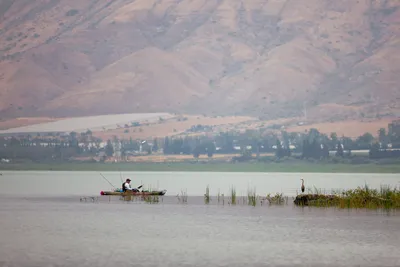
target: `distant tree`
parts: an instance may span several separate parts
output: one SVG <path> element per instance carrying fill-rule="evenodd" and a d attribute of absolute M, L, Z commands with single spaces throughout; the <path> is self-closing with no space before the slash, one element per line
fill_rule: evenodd
<path fill-rule="evenodd" d="M 169 137 L 165 137 L 164 142 L 163 153 L 167 155 L 170 154 L 171 154 L 171 146 Z"/>
<path fill-rule="evenodd" d="M 183 153 L 183 154 L 188 155 L 190 155 L 192 153 L 191 140 L 188 136 L 184 136 L 186 137 L 182 140 L 182 145 L 181 149 Z"/>
<path fill-rule="evenodd" d="M 9 144 L 11 147 L 21 146 L 21 142 L 20 140 L 13 136 L 14 137 L 11 137 Z"/>
<path fill-rule="evenodd" d="M 148 155 L 152 154 L 152 147 L 151 146 L 147 144 L 145 147 L 145 151 L 146 151 Z"/>
<path fill-rule="evenodd" d="M 283 147 L 284 149 L 288 149 L 290 144 L 290 139 L 288 133 L 286 131 L 282 131 L 281 135 L 282 133 L 283 143 Z"/>
<path fill-rule="evenodd" d="M 314 139 L 310 146 L 311 153 L 311 157 L 316 159 L 320 159 L 321 157 L 322 152 L 321 148 L 321 144 L 318 143 L 316 139 Z"/>
<path fill-rule="evenodd" d="M 336 145 L 338 141 L 337 133 L 336 132 L 332 132 L 330 135 L 330 138 L 332 142 L 334 148 L 335 143 Z"/>
<path fill-rule="evenodd" d="M 193 150 L 193 157 L 197 159 L 197 157 L 198 159 L 201 153 L 201 148 L 198 146 L 196 146 Z"/>
<path fill-rule="evenodd" d="M 260 137 L 256 136 L 258 137 L 253 137 L 252 142 L 252 148 L 253 150 L 256 154 L 256 158 L 259 159 L 260 157 L 260 148 L 262 144 L 261 141 L 261 137 Z"/>
<path fill-rule="evenodd" d="M 182 151 L 183 144 L 183 140 L 182 138 L 179 138 L 172 140 L 171 149 L 171 153 L 174 154 L 180 154 Z"/>
<path fill-rule="evenodd" d="M 349 150 L 353 148 L 354 146 L 354 142 L 351 138 L 347 137 L 344 137 L 344 136 L 340 139 L 343 141 L 341 141 L 344 148 L 345 149 Z"/>
<path fill-rule="evenodd" d="M 78 147 L 78 140 L 77 138 L 78 134 L 76 132 L 72 131 L 71 133 L 70 131 L 69 138 L 69 146 L 72 147 Z"/>
<path fill-rule="evenodd" d="M 304 139 L 303 141 L 302 150 L 302 158 L 306 158 L 306 159 L 310 157 L 310 145 L 308 139 Z"/>
<path fill-rule="evenodd" d="M 372 158 L 379 158 L 380 147 L 379 143 L 374 143 L 371 147 L 369 151 L 369 157 Z"/>
<path fill-rule="evenodd" d="M 212 142 L 207 142 L 206 147 L 207 156 L 210 158 L 212 157 L 216 150 L 215 144 Z"/>
<path fill-rule="evenodd" d="M 222 142 L 221 149 L 224 153 L 230 153 L 234 152 L 234 137 L 232 133 L 227 132 L 225 133 L 220 133 L 221 141 Z"/>
<path fill-rule="evenodd" d="M 379 141 L 384 148 L 387 148 L 388 138 L 387 134 L 386 133 L 386 129 L 384 128 L 380 128 L 378 132 L 379 140 Z"/>
<path fill-rule="evenodd" d="M 113 156 L 114 152 L 114 150 L 111 140 L 108 140 L 106 145 L 105 147 L 105 151 L 106 155 L 110 157 Z"/>
<path fill-rule="evenodd" d="M 320 133 L 317 129 L 313 128 L 311 128 L 308 133 L 309 141 L 312 142 L 314 140 L 319 138 L 320 137 Z"/>
<path fill-rule="evenodd" d="M 123 146 L 121 149 L 121 157 L 123 161 L 126 161 L 127 159 L 126 148 Z"/>
<path fill-rule="evenodd" d="M 281 142 L 279 139 L 277 139 L 276 144 L 276 150 L 275 154 L 277 158 L 282 158 L 284 155 L 284 151 L 282 147 Z"/>
<path fill-rule="evenodd" d="M 329 148 L 327 144 L 325 143 L 323 144 L 322 153 L 322 157 L 325 158 L 329 158 Z"/>
<path fill-rule="evenodd" d="M 374 138 L 372 134 L 370 133 L 366 133 L 361 136 L 358 137 L 356 141 L 359 148 L 366 148 L 371 146 L 374 140 Z"/>
<path fill-rule="evenodd" d="M 299 134 L 294 132 L 290 132 L 292 133 L 289 133 L 289 140 L 291 144 L 294 144 L 298 145 L 298 138 Z"/>
<path fill-rule="evenodd" d="M 158 139 L 156 138 L 154 138 L 153 143 L 153 149 L 152 147 L 153 151 L 158 151 L 159 149 L 158 143 Z"/>
<path fill-rule="evenodd" d="M 337 147 L 336 156 L 341 157 L 345 156 L 344 155 L 344 153 L 342 145 L 340 142 L 338 142 Z"/>
<path fill-rule="evenodd" d="M 385 141 L 386 135 L 386 129 L 384 128 L 380 128 L 378 131 L 379 141 L 381 142 Z"/>

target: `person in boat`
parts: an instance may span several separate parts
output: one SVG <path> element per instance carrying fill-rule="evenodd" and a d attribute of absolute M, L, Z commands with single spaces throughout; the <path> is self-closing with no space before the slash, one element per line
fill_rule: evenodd
<path fill-rule="evenodd" d="M 132 188 L 130 184 L 131 181 L 128 177 L 125 182 L 122 185 L 122 190 L 123 192 L 130 191 L 135 192 L 139 192 L 139 189 L 135 188 Z"/>

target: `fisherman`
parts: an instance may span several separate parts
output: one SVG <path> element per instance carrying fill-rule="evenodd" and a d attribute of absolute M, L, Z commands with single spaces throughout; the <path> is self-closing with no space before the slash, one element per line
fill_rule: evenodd
<path fill-rule="evenodd" d="M 122 184 L 122 188 L 123 192 L 126 192 L 127 190 L 129 191 L 138 192 L 140 191 L 136 188 L 132 188 L 130 184 L 131 181 L 128 177 L 125 182 Z"/>

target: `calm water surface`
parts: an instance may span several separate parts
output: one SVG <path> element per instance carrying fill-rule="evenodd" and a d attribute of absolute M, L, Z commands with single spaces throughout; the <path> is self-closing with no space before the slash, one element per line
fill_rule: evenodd
<path fill-rule="evenodd" d="M 167 173 L 130 173 L 134 184 L 142 182 L 167 189 L 169 194 L 159 204 L 147 204 L 140 202 L 123 202 L 117 198 L 101 197 L 98 202 L 80 202 L 79 195 L 98 195 L 100 190 L 111 189 L 98 173 L 86 172 L 4 172 L 0 179 L 0 266 L 222 266 L 400 266 L 400 214 L 361 210 L 355 211 L 295 207 L 291 204 L 281 207 L 264 205 L 255 207 L 245 206 L 214 205 L 206 206 L 194 197 L 190 198 L 187 205 L 178 204 L 174 196 L 184 187 L 190 196 L 204 195 L 205 186 L 209 184 L 215 196 L 217 188 L 227 192 L 230 185 L 235 185 L 238 191 L 246 192 L 248 185 L 255 186 L 260 194 L 277 191 L 292 195 L 299 185 L 300 175 L 306 180 L 306 185 L 321 188 L 353 187 L 367 183 L 373 187 L 383 184 L 397 185 L 400 180 L 398 175 L 287 174 Z M 120 173 L 103 173 L 116 186 L 120 184 Z"/>
<path fill-rule="evenodd" d="M 323 191 L 330 192 L 331 190 L 353 188 L 367 184 L 372 188 L 379 188 L 382 184 L 400 187 L 400 174 L 365 174 L 317 173 L 223 173 L 201 172 L 128 172 L 121 173 L 117 172 L 102 172 L 103 176 L 115 187 L 121 187 L 121 177 L 125 178 L 130 177 L 132 186 L 143 184 L 145 188 L 166 189 L 168 195 L 174 196 L 184 190 L 191 196 L 204 196 L 206 185 L 210 186 L 211 194 L 216 195 L 219 191 L 227 195 L 231 186 L 235 187 L 238 194 L 246 195 L 248 188 L 256 188 L 258 194 L 263 195 L 270 193 L 282 192 L 286 195 L 296 195 L 296 191 L 300 190 L 301 178 L 305 180 L 306 187 L 314 191 L 314 187 Z M 0 176 L 0 194 L 21 195 L 36 195 L 40 196 L 47 195 L 57 196 L 66 195 L 99 195 L 100 191 L 114 189 L 98 172 L 61 172 L 47 171 L 23 172 L 3 172 L 3 176 Z"/>

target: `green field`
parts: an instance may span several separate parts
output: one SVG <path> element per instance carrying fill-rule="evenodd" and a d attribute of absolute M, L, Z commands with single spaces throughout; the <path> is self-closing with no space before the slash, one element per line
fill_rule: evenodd
<path fill-rule="evenodd" d="M 220 162 L 212 163 L 192 163 L 188 162 L 172 163 L 77 163 L 61 163 L 49 164 L 39 163 L 17 164 L 0 164 L 0 170 L 14 170 L 18 171 L 37 170 L 70 171 L 161 171 L 202 172 L 299 172 L 352 173 L 400 173 L 400 164 L 379 164 L 371 163 L 367 164 L 329 163 L 291 162 L 271 163 L 264 163 L 260 162 L 250 163 L 224 163 Z"/>

